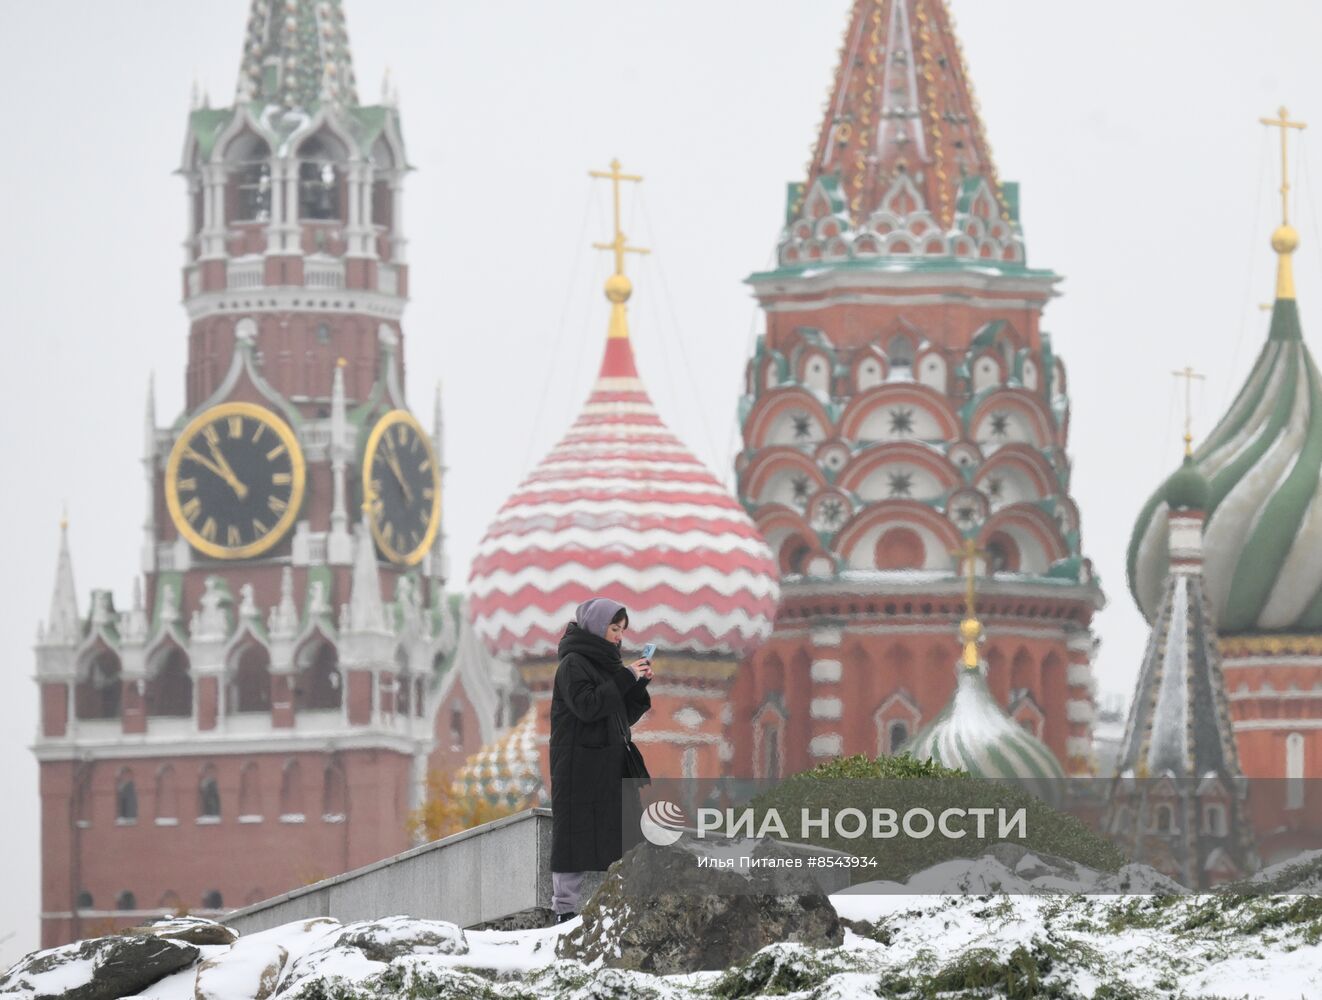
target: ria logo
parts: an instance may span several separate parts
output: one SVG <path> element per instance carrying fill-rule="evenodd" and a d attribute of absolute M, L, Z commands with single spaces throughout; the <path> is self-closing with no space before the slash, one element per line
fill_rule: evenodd
<path fill-rule="evenodd" d="M 679 840 L 684 832 L 682 828 L 685 818 L 685 813 L 679 805 L 668 800 L 659 800 L 648 805 L 640 819 L 641 831 L 646 840 L 657 846 L 671 846 Z"/>

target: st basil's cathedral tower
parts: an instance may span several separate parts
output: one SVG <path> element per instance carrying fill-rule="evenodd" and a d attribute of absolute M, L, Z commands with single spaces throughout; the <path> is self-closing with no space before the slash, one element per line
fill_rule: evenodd
<path fill-rule="evenodd" d="M 501 790 L 477 779 L 496 763 L 500 782 L 521 781 L 520 795 L 534 794 L 532 775 L 540 771 L 543 792 L 549 781 L 549 714 L 558 643 L 580 603 L 596 595 L 618 600 L 629 612 L 626 647 L 637 650 L 650 641 L 657 643 L 656 674 L 649 686 L 652 708 L 633 729 L 653 774 L 711 779 L 730 772 L 736 721 L 728 698 L 744 660 L 769 634 L 778 594 L 777 571 L 764 541 L 741 506 L 661 420 L 637 371 L 630 339 L 626 306 L 633 285 L 624 272 L 625 238 L 619 227 L 619 183 L 642 178 L 623 174 L 615 162 L 606 176 L 615 184 L 615 239 L 601 248 L 614 250 L 615 271 L 604 287 L 611 311 L 601 368 L 582 412 L 560 441 L 503 504 L 478 547 L 471 572 L 469 599 L 474 630 L 492 653 L 516 665 L 534 700 L 514 739 L 492 747 L 472 759 L 462 776 L 476 790 L 493 796 Z"/>
<path fill-rule="evenodd" d="M 734 697 L 753 725 L 737 739 L 735 770 L 761 777 L 793 772 L 840 753 L 894 753 L 947 704 L 953 693 L 951 624 L 961 615 L 961 570 L 970 558 L 980 578 L 976 615 L 989 626 L 986 681 L 994 699 L 1056 754 L 1068 775 L 1091 772 L 1093 617 L 1104 598 L 1082 549 L 1079 511 L 1070 494 L 1069 407 L 1065 369 L 1040 321 L 1059 277 L 1026 264 L 1017 185 L 998 180 L 947 8 L 941 0 L 855 0 L 806 181 L 792 187 L 775 269 L 748 278 L 767 322 L 750 363 L 741 410 L 743 449 L 737 461 L 739 494 L 777 558 L 783 588 L 774 635 L 736 680 Z"/>
<path fill-rule="evenodd" d="M 181 165 L 190 209 L 182 292 L 190 323 L 184 411 L 161 428 L 148 401 L 144 464 L 148 494 L 140 579 L 128 611 L 117 610 L 108 590 L 94 591 L 88 615 L 79 612 L 66 538 L 62 545 L 51 612 L 36 645 L 42 721 L 36 745 L 42 797 L 43 947 L 176 909 L 215 914 L 401 851 L 432 737 L 426 694 L 433 663 L 452 644 L 453 618 L 442 613 L 439 420 L 434 440 L 405 406 L 401 319 L 408 288 L 401 196 L 407 162 L 394 101 L 368 107 L 358 99 L 340 0 L 252 0 L 235 102 L 228 108 L 197 107 L 190 114 Z"/>
<path fill-rule="evenodd" d="M 1302 850 L 1322 847 L 1315 832 L 1322 828 L 1322 788 L 1315 779 L 1322 774 L 1322 561 L 1317 556 L 1322 537 L 1322 377 L 1304 339 L 1291 261 L 1300 241 L 1297 230 L 1289 223 L 1286 129 L 1302 127 L 1281 109 L 1279 118 L 1262 120 L 1282 130 L 1282 223 L 1271 235 L 1271 246 L 1278 256 L 1276 293 L 1264 344 L 1244 383 L 1225 415 L 1192 454 L 1192 465 L 1208 484 L 1203 543 L 1207 602 L 1216 627 L 1233 732 L 1243 773 L 1253 781 L 1248 802 L 1264 863 L 1269 864 Z M 1131 593 L 1148 622 L 1160 620 L 1163 582 L 1169 567 L 1169 499 L 1159 488 L 1142 508 L 1131 537 L 1127 566 Z"/>

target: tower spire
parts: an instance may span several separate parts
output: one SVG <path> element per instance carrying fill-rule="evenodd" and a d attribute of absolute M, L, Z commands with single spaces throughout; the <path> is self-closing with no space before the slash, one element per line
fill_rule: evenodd
<path fill-rule="evenodd" d="M 951 18 L 943 0 L 855 0 L 826 110 L 807 175 L 805 192 L 820 178 L 834 186 L 855 225 L 863 221 L 876 209 L 882 196 L 901 175 L 916 182 L 929 210 L 944 228 L 952 222 L 960 183 L 967 177 L 983 176 L 1001 199 L 992 160 Z"/>
<path fill-rule="evenodd" d="M 68 519 L 66 511 L 60 519 L 60 540 L 55 579 L 48 618 L 43 635 L 44 643 L 50 645 L 74 645 L 80 641 L 82 631 L 68 541 Z"/>
<path fill-rule="evenodd" d="M 238 100 L 310 110 L 325 104 L 356 106 L 358 101 L 343 9 L 342 0 L 252 0 L 237 88 Z"/>
<path fill-rule="evenodd" d="M 1287 108 L 1281 106 L 1278 111 L 1279 117 L 1275 119 L 1264 117 L 1259 120 L 1263 125 L 1280 128 L 1282 182 L 1280 187 L 1282 218 L 1281 225 L 1272 233 L 1271 244 L 1278 257 L 1276 296 L 1277 300 L 1294 300 L 1295 294 L 1292 267 L 1292 255 L 1299 243 L 1298 231 L 1289 223 L 1288 135 L 1289 129 L 1304 130 L 1306 123 L 1289 120 Z"/>

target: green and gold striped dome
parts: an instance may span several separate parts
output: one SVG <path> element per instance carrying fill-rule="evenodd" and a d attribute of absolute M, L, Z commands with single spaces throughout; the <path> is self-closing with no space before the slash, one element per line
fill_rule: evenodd
<path fill-rule="evenodd" d="M 1267 631 L 1322 632 L 1322 559 L 1317 557 L 1322 538 L 1322 378 L 1303 340 L 1292 286 L 1287 286 L 1289 298 L 1278 294 L 1273 310 L 1268 338 L 1245 383 L 1228 412 L 1193 455 L 1193 464 L 1208 484 L 1204 538 L 1205 585 L 1221 634 Z M 1129 544 L 1127 567 L 1130 590 L 1149 624 L 1155 619 L 1168 566 L 1168 502 L 1164 483 L 1142 507 Z"/>
<path fill-rule="evenodd" d="M 1056 757 L 1046 745 L 1008 716 L 998 703 L 987 685 L 985 661 L 977 660 L 973 667 L 963 660 L 956 666 L 957 686 L 953 697 L 940 714 L 918 732 L 904 749 L 918 760 L 931 760 L 943 766 L 965 771 L 977 778 L 1024 783 L 1029 789 L 1049 803 L 1058 803 L 1063 795 L 1066 776 Z"/>

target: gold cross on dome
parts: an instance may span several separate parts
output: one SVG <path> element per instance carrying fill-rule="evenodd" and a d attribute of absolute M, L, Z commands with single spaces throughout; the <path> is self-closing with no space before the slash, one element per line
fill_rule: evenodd
<path fill-rule="evenodd" d="M 1288 179 L 1288 130 L 1292 128 L 1301 131 L 1306 127 L 1306 123 L 1289 120 L 1287 109 L 1283 106 L 1278 109 L 1279 119 L 1260 118 L 1260 122 L 1269 127 L 1279 127 L 1281 137 L 1281 159 L 1282 181 L 1280 192 L 1282 200 L 1282 225 L 1288 224 L 1288 195 L 1290 187 Z"/>
<path fill-rule="evenodd" d="M 966 580 L 966 617 L 971 618 L 975 617 L 974 613 L 976 593 L 976 572 L 978 559 L 987 557 L 988 553 L 978 548 L 972 537 L 966 538 L 962 547 L 951 551 L 951 555 L 964 559 L 964 573 Z"/>
<path fill-rule="evenodd" d="M 628 246 L 626 235 L 621 231 L 620 216 L 620 181 L 641 182 L 644 178 L 640 175 L 621 173 L 621 166 L 618 159 L 612 159 L 609 172 L 590 170 L 589 175 L 594 178 L 607 179 L 613 183 L 614 239 L 609 243 L 593 243 L 595 249 L 614 251 L 615 271 L 616 275 L 624 275 L 624 254 L 628 252 L 646 254 L 651 251 L 643 248 Z"/>
<path fill-rule="evenodd" d="M 1193 368 L 1187 366 L 1182 370 L 1171 371 L 1173 376 L 1185 379 L 1185 431 L 1184 436 L 1186 456 L 1192 455 L 1191 410 L 1191 398 L 1192 384 L 1195 379 L 1205 380 L 1205 375 L 1195 372 Z"/>

